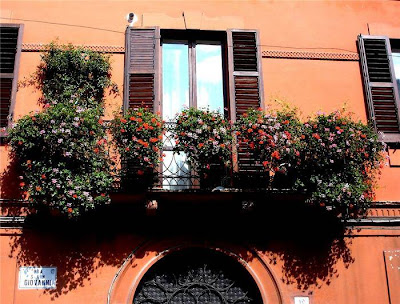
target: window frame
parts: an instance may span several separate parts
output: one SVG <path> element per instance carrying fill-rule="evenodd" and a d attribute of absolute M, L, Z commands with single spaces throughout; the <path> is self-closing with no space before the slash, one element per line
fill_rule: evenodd
<path fill-rule="evenodd" d="M 24 24 L 0 23 L 0 27 L 9 28 L 18 28 L 15 58 L 14 59 L 14 64 L 13 73 L 0 73 L 0 79 L 7 78 L 12 78 L 12 87 L 11 92 L 10 99 L 9 103 L 8 120 L 7 124 L 5 128 L 7 129 L 13 121 L 17 90 L 18 80 L 18 76 L 22 46 L 22 38 L 23 34 Z M 0 138 L 6 137 L 8 135 L 7 130 L 3 130 L 1 127 L 0 132 Z"/>
<path fill-rule="evenodd" d="M 211 44 L 215 43 L 221 45 L 223 94 L 223 112 L 224 116 L 230 119 L 230 107 L 231 105 L 229 95 L 229 81 L 228 58 L 228 40 L 226 31 L 198 30 L 163 29 L 160 29 L 160 67 L 162 70 L 163 46 L 164 43 L 174 43 L 187 42 L 188 44 L 189 81 L 189 107 L 193 107 L 197 108 L 197 82 L 196 59 L 196 46 L 200 44 Z M 163 86 L 162 88 L 164 74 L 161 70 L 160 77 L 161 90 L 160 97 L 160 109 L 161 117 L 163 114 Z"/>

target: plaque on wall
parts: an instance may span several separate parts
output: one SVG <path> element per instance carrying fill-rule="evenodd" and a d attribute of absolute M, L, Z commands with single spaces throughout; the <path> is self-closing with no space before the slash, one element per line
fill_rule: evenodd
<path fill-rule="evenodd" d="M 50 267 L 32 266 L 27 267 L 20 267 L 19 272 L 19 283 L 18 285 L 19 289 L 55 289 L 56 287 L 57 267 Z"/>

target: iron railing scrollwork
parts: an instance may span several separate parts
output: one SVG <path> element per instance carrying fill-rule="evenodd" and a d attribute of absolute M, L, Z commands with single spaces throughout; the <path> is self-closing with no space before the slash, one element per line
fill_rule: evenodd
<path fill-rule="evenodd" d="M 237 283 L 220 270 L 214 269 L 206 264 L 203 267 L 188 269 L 187 272 L 173 273 L 165 273 L 157 274 L 150 280 L 142 283 L 138 290 L 133 303 L 136 304 L 147 304 L 151 303 L 168 304 L 203 304 L 210 303 L 217 304 L 221 303 L 228 304 L 242 304 L 255 303 Z"/>

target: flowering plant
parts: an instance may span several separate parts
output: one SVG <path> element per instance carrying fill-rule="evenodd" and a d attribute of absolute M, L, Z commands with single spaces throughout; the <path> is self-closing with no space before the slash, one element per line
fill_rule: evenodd
<path fill-rule="evenodd" d="M 300 153 L 298 149 L 299 142 L 297 134 L 298 128 L 301 124 L 293 112 L 279 112 L 275 114 L 267 113 L 259 109 L 250 109 L 238 119 L 235 124 L 235 128 L 239 146 L 243 147 L 248 154 L 252 154 L 256 162 L 262 165 L 265 171 L 271 173 L 270 177 L 272 182 L 276 171 L 285 174 L 295 166 L 298 162 Z"/>
<path fill-rule="evenodd" d="M 297 182 L 297 186 L 308 190 L 311 195 L 309 201 L 315 203 L 323 205 L 329 205 L 339 213 L 346 216 L 355 216 L 365 212 L 373 198 L 374 182 L 376 176 L 382 166 L 384 146 L 379 140 L 373 128 L 360 122 L 353 121 L 350 115 L 338 111 L 330 114 L 320 114 L 305 123 L 300 138 L 302 142 L 301 149 L 301 166 L 299 166 L 300 177 Z"/>
<path fill-rule="evenodd" d="M 121 166 L 121 176 L 141 176 L 145 174 L 153 174 L 155 167 L 161 161 L 160 153 L 163 143 L 163 136 L 164 130 L 163 123 L 159 115 L 157 115 L 146 109 L 141 108 L 137 109 L 130 109 L 123 115 L 118 114 L 111 122 L 111 130 L 117 150 L 125 164 Z"/>
<path fill-rule="evenodd" d="M 105 147 L 106 139 L 99 113 L 96 109 L 84 110 L 78 106 L 72 104 L 68 107 L 60 104 L 49 108 L 43 112 L 21 118 L 15 126 L 10 131 L 10 144 L 22 167 L 24 174 L 21 178 L 20 186 L 29 194 L 29 198 L 32 202 L 42 204 L 59 210 L 70 217 L 74 217 L 101 204 L 108 203 L 109 199 L 108 193 L 110 189 L 112 180 L 108 171 L 107 154 Z"/>
<path fill-rule="evenodd" d="M 176 118 L 176 124 L 173 131 L 175 134 L 176 143 L 174 149 L 177 152 L 184 152 L 187 156 L 191 166 L 193 169 L 203 175 L 208 173 L 213 165 L 220 169 L 231 165 L 231 154 L 232 138 L 230 122 L 223 117 L 220 113 L 207 110 L 202 110 L 193 108 L 189 108 L 183 110 Z"/>
<path fill-rule="evenodd" d="M 41 206 L 47 206 L 71 217 L 76 217 L 87 211 L 110 201 L 109 194 L 112 181 L 108 154 L 106 147 L 107 141 L 101 116 L 103 112 L 103 98 L 104 90 L 111 85 L 110 63 L 108 57 L 95 52 L 86 51 L 82 49 L 51 44 L 48 51 L 42 55 L 42 61 L 32 79 L 42 91 L 44 108 L 43 112 L 25 116 L 18 121 L 9 132 L 9 139 L 13 154 L 23 169 L 20 186 L 32 202 Z"/>

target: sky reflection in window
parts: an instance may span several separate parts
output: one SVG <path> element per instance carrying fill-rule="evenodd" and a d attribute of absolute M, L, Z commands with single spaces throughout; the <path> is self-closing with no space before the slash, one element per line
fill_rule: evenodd
<path fill-rule="evenodd" d="M 170 122 L 175 116 L 179 112 L 185 107 L 189 107 L 189 73 L 188 50 L 188 44 L 180 44 L 164 43 L 162 47 L 163 59 L 162 57 L 163 79 L 163 119 Z"/>
<path fill-rule="evenodd" d="M 196 65 L 197 87 L 197 104 L 198 108 L 208 108 L 213 111 L 218 111 L 223 114 L 224 105 L 223 92 L 222 62 L 221 49 L 221 45 L 217 45 L 197 44 L 196 49 Z"/>

